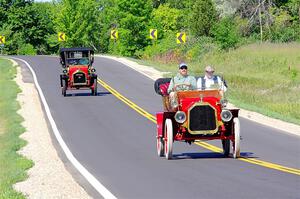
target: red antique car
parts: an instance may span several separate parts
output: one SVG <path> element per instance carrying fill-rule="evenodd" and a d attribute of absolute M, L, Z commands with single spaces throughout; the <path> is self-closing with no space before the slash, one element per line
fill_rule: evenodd
<path fill-rule="evenodd" d="M 95 68 L 94 69 L 92 65 L 94 60 L 94 51 L 90 48 L 60 48 L 60 62 L 63 68 L 63 72 L 60 76 L 60 82 L 62 90 L 62 95 L 65 96 L 67 95 L 67 90 L 78 89 L 90 89 L 92 95 L 97 95 L 97 76 Z"/>
<path fill-rule="evenodd" d="M 220 139 L 222 143 L 224 156 L 228 157 L 230 153 L 230 141 L 232 144 L 232 154 L 234 158 L 240 157 L 240 124 L 238 116 L 239 109 L 226 109 L 227 100 L 224 100 L 219 90 L 205 90 L 183 91 L 177 91 L 177 107 L 171 107 L 168 94 L 166 92 L 170 78 L 161 78 L 156 81 L 154 86 L 156 92 L 163 97 L 164 111 L 156 113 L 157 125 L 157 134 L 156 138 L 157 142 L 157 152 L 160 157 L 164 156 L 168 159 L 172 158 L 173 141 L 183 141 L 190 144 L 193 142 L 201 140 L 209 140 Z"/>

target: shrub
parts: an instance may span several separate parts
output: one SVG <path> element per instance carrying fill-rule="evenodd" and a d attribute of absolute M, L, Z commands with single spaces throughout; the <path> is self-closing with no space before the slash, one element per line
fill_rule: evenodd
<path fill-rule="evenodd" d="M 237 44 L 239 41 L 239 37 L 236 25 L 235 24 L 233 19 L 229 17 L 224 17 L 226 18 L 221 19 L 219 23 L 216 23 L 212 29 L 212 34 L 216 42 L 220 45 L 221 49 L 224 49 L 235 48 Z"/>
<path fill-rule="evenodd" d="M 17 52 L 17 54 L 22 55 L 36 55 L 36 49 L 30 44 L 21 44 L 18 49 Z"/>

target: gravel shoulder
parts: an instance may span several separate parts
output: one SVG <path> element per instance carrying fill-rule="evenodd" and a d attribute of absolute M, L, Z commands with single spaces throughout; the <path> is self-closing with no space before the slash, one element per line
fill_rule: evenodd
<path fill-rule="evenodd" d="M 28 171 L 28 179 L 14 185 L 15 190 L 22 192 L 26 197 L 34 199 L 39 198 L 75 198 L 86 199 L 91 198 L 87 193 L 74 179 L 65 167 L 56 150 L 52 143 L 50 133 L 44 115 L 38 94 L 33 83 L 27 83 L 23 82 L 20 67 L 17 67 L 17 74 L 16 81 L 22 91 L 18 96 L 17 100 L 19 101 L 21 108 L 18 112 L 24 119 L 23 125 L 27 130 L 20 137 L 29 143 L 18 152 L 34 162 L 34 166 Z M 18 64 L 15 61 L 14 64 Z"/>

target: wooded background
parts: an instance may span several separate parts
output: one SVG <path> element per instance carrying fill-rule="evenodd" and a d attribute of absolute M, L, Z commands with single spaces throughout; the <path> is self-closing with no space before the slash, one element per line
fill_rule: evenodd
<path fill-rule="evenodd" d="M 36 2 L 28 0 L 0 0 L 0 35 L 6 38 L 5 44 L 2 48 L 4 54 L 56 54 L 60 47 L 89 46 L 99 53 L 107 53 L 146 59 L 163 55 L 176 57 L 179 53 L 185 57 L 195 56 L 203 51 L 209 51 L 212 46 L 221 49 L 225 50 L 256 42 L 285 42 L 300 41 L 300 0 L 165 0 L 61 0 L 49 2 Z M 176 36 L 177 32 L 185 32 L 187 36 L 187 43 L 180 45 L 176 44 Z M 157 29 L 159 39 L 155 40 L 149 39 L 149 29 Z M 110 31 L 116 28 L 120 37 L 116 40 L 110 40 Z M 64 32 L 66 36 L 66 42 L 58 42 L 58 32 Z"/>

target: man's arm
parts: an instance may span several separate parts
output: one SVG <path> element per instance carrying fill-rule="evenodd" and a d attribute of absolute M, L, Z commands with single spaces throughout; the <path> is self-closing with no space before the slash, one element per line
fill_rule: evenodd
<path fill-rule="evenodd" d="M 202 81 L 200 76 L 197 81 L 197 90 L 202 90 Z"/>
<path fill-rule="evenodd" d="M 197 85 L 196 78 L 194 76 L 190 76 L 190 82 L 191 86 L 190 89 L 192 90 L 196 90 L 197 89 Z"/>
<path fill-rule="evenodd" d="M 218 78 L 218 83 L 219 85 L 221 90 L 225 92 L 227 91 L 227 88 L 224 82 L 221 78 L 220 76 L 216 77 Z"/>

